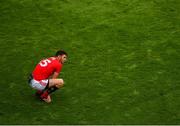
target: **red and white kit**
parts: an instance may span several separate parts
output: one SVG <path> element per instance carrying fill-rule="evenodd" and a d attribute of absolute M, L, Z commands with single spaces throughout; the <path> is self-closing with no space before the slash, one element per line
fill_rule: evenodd
<path fill-rule="evenodd" d="M 55 72 L 60 73 L 60 72 L 62 68 L 62 64 L 54 57 L 49 57 L 51 58 L 44 59 L 39 62 L 39 64 L 37 64 L 33 72 L 32 73 L 33 79 L 31 81 L 31 86 L 36 89 L 38 90 L 42 90 L 47 86 L 49 77 Z"/>

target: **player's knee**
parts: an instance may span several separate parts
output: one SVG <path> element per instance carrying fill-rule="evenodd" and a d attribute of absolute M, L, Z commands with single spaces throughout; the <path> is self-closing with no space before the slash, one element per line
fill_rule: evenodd
<path fill-rule="evenodd" d="M 59 81 L 57 85 L 58 88 L 60 88 L 64 86 L 64 82 L 63 79 L 59 79 Z"/>
<path fill-rule="evenodd" d="M 64 80 L 63 79 L 59 79 L 59 83 L 62 85 L 64 85 Z"/>

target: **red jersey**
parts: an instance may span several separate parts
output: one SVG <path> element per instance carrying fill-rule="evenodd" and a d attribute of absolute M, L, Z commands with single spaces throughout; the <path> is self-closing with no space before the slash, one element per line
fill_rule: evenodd
<path fill-rule="evenodd" d="M 61 69 L 62 69 L 62 65 L 55 57 L 51 57 L 40 61 L 39 64 L 37 64 L 33 72 L 32 73 L 34 79 L 39 81 L 40 80 L 48 79 L 54 72 L 60 73 Z"/>

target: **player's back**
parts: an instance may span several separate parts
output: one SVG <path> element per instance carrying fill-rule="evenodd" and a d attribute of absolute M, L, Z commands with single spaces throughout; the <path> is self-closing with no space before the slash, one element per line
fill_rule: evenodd
<path fill-rule="evenodd" d="M 44 59 L 39 62 L 36 66 L 32 74 L 34 79 L 37 80 L 42 80 L 50 78 L 48 77 L 50 76 L 54 73 L 53 72 L 57 70 L 57 69 L 61 69 L 62 65 L 63 64 L 60 64 L 58 60 L 54 57 L 49 57 L 51 58 Z"/>

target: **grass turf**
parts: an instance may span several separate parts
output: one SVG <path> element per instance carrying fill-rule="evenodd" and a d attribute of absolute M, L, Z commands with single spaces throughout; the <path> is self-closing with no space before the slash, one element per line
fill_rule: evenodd
<path fill-rule="evenodd" d="M 1 90 L 0 93 L 1 98 L 0 105 L 0 124 L 180 124 L 180 113 L 179 109 L 180 103 L 180 71 L 180 45 L 179 41 L 180 13 L 180 0 L 81 0 L 0 0 L 0 52 L 1 56 L 0 85 Z M 34 90 L 29 87 L 26 80 L 28 73 L 32 71 L 34 67 L 42 58 L 52 56 L 59 49 L 65 49 L 69 54 L 69 61 L 64 67 L 60 76 L 65 80 L 65 87 L 52 95 L 52 104 L 46 104 L 33 97 Z"/>

